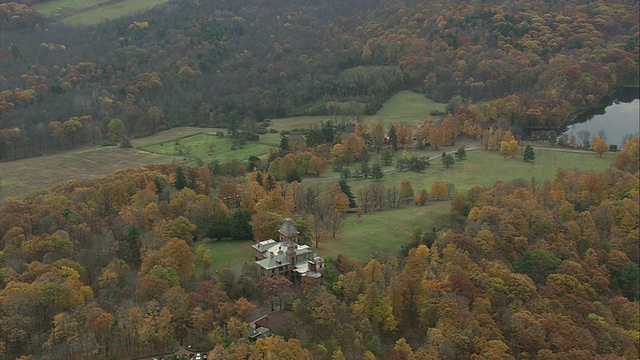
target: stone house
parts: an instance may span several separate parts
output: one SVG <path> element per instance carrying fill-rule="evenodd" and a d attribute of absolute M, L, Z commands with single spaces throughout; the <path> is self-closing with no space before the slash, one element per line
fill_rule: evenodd
<path fill-rule="evenodd" d="M 316 256 L 308 245 L 302 245 L 298 244 L 298 236 L 299 232 L 293 223 L 291 218 L 286 218 L 284 222 L 278 231 L 279 235 L 279 242 L 271 239 L 258 242 L 252 246 L 255 251 L 255 262 L 259 269 L 260 276 L 265 277 L 269 277 L 281 275 L 295 281 L 299 280 L 303 277 L 313 278 L 317 278 L 321 277 L 320 271 L 324 268 L 324 260 L 321 256 Z"/>

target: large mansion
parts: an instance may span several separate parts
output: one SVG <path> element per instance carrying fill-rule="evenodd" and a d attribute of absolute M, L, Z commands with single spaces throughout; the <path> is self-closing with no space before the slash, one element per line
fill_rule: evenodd
<path fill-rule="evenodd" d="M 319 256 L 315 256 L 308 245 L 302 245 L 298 244 L 298 236 L 299 232 L 290 218 L 287 218 L 278 231 L 279 235 L 279 242 L 271 239 L 258 242 L 252 246 L 256 252 L 255 257 L 255 262 L 258 266 L 261 277 L 268 277 L 281 275 L 294 280 L 298 280 L 302 277 L 318 278 L 321 277 L 320 270 L 324 269 L 324 259 Z"/>

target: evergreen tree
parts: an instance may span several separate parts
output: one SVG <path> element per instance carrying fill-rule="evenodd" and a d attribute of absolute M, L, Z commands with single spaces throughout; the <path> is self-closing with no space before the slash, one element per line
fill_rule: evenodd
<path fill-rule="evenodd" d="M 285 180 L 289 183 L 291 183 L 295 181 L 300 182 L 301 182 L 302 179 L 300 174 L 298 170 L 296 169 L 293 170 L 293 171 L 288 174 Z"/>
<path fill-rule="evenodd" d="M 176 175 L 174 183 L 174 187 L 179 190 L 181 190 L 187 186 L 187 181 L 184 172 L 183 168 L 179 165 L 176 170 Z"/>
<path fill-rule="evenodd" d="M 389 127 L 389 144 L 393 152 L 396 152 L 398 149 L 398 141 L 397 134 L 395 126 L 392 123 Z"/>
<path fill-rule="evenodd" d="M 344 167 L 341 172 L 340 175 L 340 176 L 343 180 L 347 180 L 347 179 L 351 178 L 352 174 L 350 169 L 348 167 Z"/>
<path fill-rule="evenodd" d="M 388 166 L 392 164 L 393 162 L 393 154 L 387 149 L 385 149 L 381 154 L 381 161 L 383 165 Z"/>
<path fill-rule="evenodd" d="M 533 149 L 530 145 L 527 145 L 525 148 L 523 155 L 523 160 L 526 162 L 533 162 L 535 158 L 535 155 Z"/>
<path fill-rule="evenodd" d="M 361 173 L 364 177 L 366 179 L 369 177 L 371 170 L 368 162 L 362 162 L 360 171 Z"/>
<path fill-rule="evenodd" d="M 456 152 L 455 155 L 458 161 L 460 161 L 466 158 L 466 151 L 464 147 L 460 147 Z"/>
<path fill-rule="evenodd" d="M 122 239 L 118 248 L 118 257 L 138 267 L 140 263 L 140 256 L 139 251 L 138 240 L 140 236 L 140 231 L 137 226 L 132 224 L 128 227 L 127 232 L 124 238 Z"/>
<path fill-rule="evenodd" d="M 253 240 L 254 236 L 252 227 L 250 222 L 251 220 L 251 212 L 244 210 L 238 210 L 231 216 L 229 220 L 230 230 L 230 237 L 236 240 Z"/>
<path fill-rule="evenodd" d="M 342 179 L 344 180 L 340 180 L 339 185 L 342 192 L 348 197 L 349 201 L 349 207 L 352 208 L 357 208 L 357 204 L 355 198 L 355 197 L 352 192 L 351 188 L 348 184 L 346 180 Z"/>
<path fill-rule="evenodd" d="M 371 176 L 376 180 L 382 179 L 384 176 L 381 165 L 379 163 L 375 163 L 372 167 Z"/>
<path fill-rule="evenodd" d="M 426 168 L 426 167 L 430 165 L 428 156 L 422 156 L 418 157 L 411 157 L 409 160 L 408 165 L 408 169 L 412 171 L 419 172 L 423 172 Z"/>
<path fill-rule="evenodd" d="M 455 161 L 453 157 L 449 154 L 444 154 L 444 155 L 442 158 L 443 165 L 444 165 L 447 167 L 454 165 Z"/>
<path fill-rule="evenodd" d="M 275 188 L 276 182 L 275 178 L 270 174 L 268 174 L 266 185 L 264 186 L 267 191 L 270 191 Z"/>
<path fill-rule="evenodd" d="M 280 144 L 279 146 L 282 151 L 282 156 L 283 156 L 290 151 L 289 145 L 288 142 L 288 137 L 284 135 L 281 138 Z"/>

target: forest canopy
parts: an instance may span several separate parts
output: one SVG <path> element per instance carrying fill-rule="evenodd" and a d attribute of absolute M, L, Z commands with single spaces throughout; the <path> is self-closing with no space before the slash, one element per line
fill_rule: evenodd
<path fill-rule="evenodd" d="M 0 346 L 5 357 L 33 354 L 39 356 L 79 358 L 91 352 L 103 359 L 172 350 L 178 341 L 216 345 L 212 353 L 222 360 L 240 353 L 254 360 L 278 351 L 300 351 L 307 358 L 327 359 L 339 352 L 347 359 L 392 358 L 397 351 L 421 358 L 533 359 L 538 358 L 637 358 L 639 257 L 638 232 L 640 187 L 637 172 L 624 171 L 626 155 L 617 157 L 617 167 L 602 173 L 579 173 L 559 168 L 554 180 L 543 185 L 521 180 L 470 189 L 451 202 L 450 228 L 436 234 L 419 231 L 406 241 L 404 255 L 374 253 L 368 262 L 340 255 L 331 261 L 323 283 L 292 285 L 284 278 L 259 279 L 254 269 L 245 265 L 239 272 L 224 267 L 210 268 L 199 275 L 194 272 L 194 264 L 208 261 L 196 250 L 205 233 L 219 231 L 226 217 L 242 228 L 244 211 L 256 214 L 253 223 L 257 238 L 271 236 L 261 224 L 272 224 L 276 230 L 286 209 L 303 205 L 309 191 L 297 184 L 274 183 L 275 189 L 266 196 L 261 184 L 269 183 L 257 172 L 247 184 L 234 184 L 234 180 L 212 178 L 206 169 L 184 171 L 174 165 L 120 171 L 107 178 L 73 183 L 5 201 L 0 209 Z M 246 339 L 246 325 L 259 305 L 270 302 L 291 303 L 291 316 L 278 335 L 290 340 L 274 349 L 265 344 L 284 340 L 278 336 L 253 344 Z M 239 189 L 241 197 L 232 217 L 224 200 L 229 189 Z M 318 197 L 319 201 L 342 201 L 349 202 L 336 185 Z M 299 219 L 300 228 L 313 233 L 313 224 Z M 182 176 L 186 181 L 182 191 L 173 187 Z M 259 192 L 266 201 L 252 202 Z M 208 195 L 214 186 L 217 196 Z"/>

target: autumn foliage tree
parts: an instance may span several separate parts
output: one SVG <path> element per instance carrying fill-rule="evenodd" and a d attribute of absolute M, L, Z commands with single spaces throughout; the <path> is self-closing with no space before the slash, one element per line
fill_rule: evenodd
<path fill-rule="evenodd" d="M 605 140 L 600 138 L 594 138 L 591 143 L 591 145 L 594 150 L 601 157 L 603 153 L 609 150 L 609 146 Z"/>

